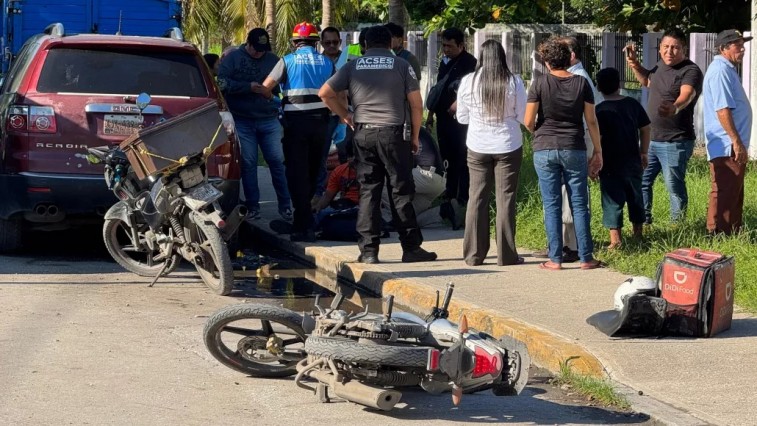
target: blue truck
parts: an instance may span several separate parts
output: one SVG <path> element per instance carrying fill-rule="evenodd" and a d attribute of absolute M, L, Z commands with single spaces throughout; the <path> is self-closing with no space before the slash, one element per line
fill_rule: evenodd
<path fill-rule="evenodd" d="M 2 49 L 2 73 L 6 72 L 15 55 L 30 36 L 40 33 L 51 23 L 62 23 L 68 35 L 87 33 L 115 34 L 149 36 L 162 36 L 171 27 L 181 27 L 181 0 L 3 0 L 0 45 Z"/>

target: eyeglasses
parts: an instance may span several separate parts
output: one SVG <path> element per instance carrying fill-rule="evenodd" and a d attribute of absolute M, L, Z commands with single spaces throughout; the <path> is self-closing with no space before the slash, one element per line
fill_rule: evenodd
<path fill-rule="evenodd" d="M 341 44 L 341 42 L 337 40 L 338 41 L 321 41 L 321 44 L 325 46 L 336 46 Z"/>

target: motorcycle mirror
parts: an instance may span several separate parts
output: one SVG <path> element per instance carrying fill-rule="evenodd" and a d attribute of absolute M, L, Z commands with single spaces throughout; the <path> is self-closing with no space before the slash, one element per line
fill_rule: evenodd
<path fill-rule="evenodd" d="M 136 101 L 136 105 L 140 110 L 140 112 L 144 110 L 150 103 L 151 102 L 151 98 L 149 94 L 142 92 L 137 96 Z"/>

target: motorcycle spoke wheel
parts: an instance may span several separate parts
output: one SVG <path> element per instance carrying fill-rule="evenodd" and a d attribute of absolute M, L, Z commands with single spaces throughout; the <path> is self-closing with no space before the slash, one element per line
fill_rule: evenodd
<path fill-rule="evenodd" d="M 153 277 L 161 271 L 166 260 L 165 255 L 158 250 L 149 250 L 145 243 L 145 232 L 150 228 L 145 224 L 138 224 L 137 237 L 140 241 L 134 241 L 129 224 L 119 219 L 106 219 L 103 228 L 103 237 L 106 248 L 115 261 L 126 270 L 141 276 Z M 167 270 L 162 273 L 166 275 L 178 267 L 179 261 L 178 255 L 174 255 L 171 260 L 171 264 Z"/>
<path fill-rule="evenodd" d="M 305 334 L 301 327 L 302 317 L 295 312 L 275 306 L 244 303 L 246 304 L 232 305 L 220 310 L 208 320 L 203 331 L 205 344 L 211 355 L 224 365 L 237 371 L 256 377 L 287 377 L 296 373 L 295 366 L 299 360 L 284 359 L 280 352 L 285 350 L 289 353 L 304 352 Z M 279 342 L 279 351 L 267 349 L 269 342 Z"/>
<path fill-rule="evenodd" d="M 195 266 L 203 281 L 211 290 L 220 295 L 229 295 L 233 288 L 234 283 L 233 274 L 233 270 L 227 247 L 216 227 L 197 220 L 194 224 L 196 229 L 194 233 L 197 237 L 196 244 L 196 248 L 199 249 L 200 260 L 194 262 Z"/>

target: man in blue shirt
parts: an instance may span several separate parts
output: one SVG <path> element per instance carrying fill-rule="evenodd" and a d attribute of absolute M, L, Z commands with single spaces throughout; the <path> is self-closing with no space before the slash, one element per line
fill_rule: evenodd
<path fill-rule="evenodd" d="M 745 43 L 753 37 L 743 37 L 738 30 L 724 30 L 717 35 L 715 44 L 719 54 L 715 56 L 708 68 L 703 82 L 704 112 L 704 121 L 707 153 L 711 172 L 712 180 L 707 217 L 707 229 L 710 234 L 721 233 L 729 234 L 738 232 L 741 226 L 744 194 L 744 181 L 750 136 L 752 116 L 750 104 L 739 77 L 736 66 L 742 62 L 745 51 Z"/>

